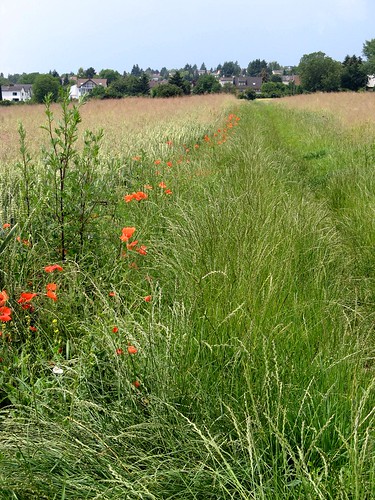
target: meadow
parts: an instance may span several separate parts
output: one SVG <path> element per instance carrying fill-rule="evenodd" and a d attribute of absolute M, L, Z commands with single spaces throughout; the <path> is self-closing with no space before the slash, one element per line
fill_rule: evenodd
<path fill-rule="evenodd" d="M 135 99 L 90 102 L 79 108 L 68 105 L 0 107 L 0 296 L 0 497 L 5 500 L 150 499 L 203 500 L 234 499 L 312 499 L 369 500 L 374 498 L 375 470 L 374 450 L 375 154 L 374 95 L 345 94 L 303 95 L 276 101 L 242 102 L 230 96 L 187 97 L 168 100 Z"/>

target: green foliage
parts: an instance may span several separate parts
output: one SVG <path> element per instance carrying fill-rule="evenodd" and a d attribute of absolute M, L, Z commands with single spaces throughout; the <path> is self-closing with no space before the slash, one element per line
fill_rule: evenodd
<path fill-rule="evenodd" d="M 220 70 L 220 73 L 222 77 L 240 76 L 241 72 L 241 68 L 236 60 L 234 63 L 233 61 L 225 61 Z"/>
<path fill-rule="evenodd" d="M 176 85 L 168 83 L 164 84 L 160 84 L 154 87 L 151 91 L 151 96 L 154 97 L 163 97 L 161 98 L 173 97 L 182 96 L 184 93 L 182 88 Z"/>
<path fill-rule="evenodd" d="M 115 70 L 109 69 L 102 69 L 99 73 L 99 78 L 106 79 L 107 81 L 107 85 L 109 85 L 113 82 L 121 78 L 121 76 L 119 72 Z"/>
<path fill-rule="evenodd" d="M 363 55 L 366 57 L 367 61 L 365 66 L 366 68 L 367 74 L 375 74 L 375 37 L 374 39 L 368 40 L 363 44 Z"/>
<path fill-rule="evenodd" d="M 218 93 L 221 92 L 221 86 L 217 79 L 212 75 L 208 74 L 204 74 L 199 76 L 195 85 L 192 92 L 195 94 Z"/>
<path fill-rule="evenodd" d="M 278 82 L 267 82 L 262 84 L 261 90 L 263 98 L 264 97 L 271 98 L 275 98 L 282 97 L 286 95 L 288 95 L 289 91 L 288 86 L 282 83 Z"/>
<path fill-rule="evenodd" d="M 251 100 L 255 100 L 257 96 L 256 92 L 253 89 L 249 88 L 250 89 L 247 89 L 238 93 L 237 96 L 240 99 Z"/>
<path fill-rule="evenodd" d="M 256 59 L 256 60 L 249 62 L 247 69 L 247 74 L 254 77 L 257 76 L 261 76 L 262 70 L 268 70 L 268 66 L 266 61 L 264 60 Z"/>
<path fill-rule="evenodd" d="M 191 90 L 191 86 L 190 82 L 182 77 L 180 72 L 177 70 L 174 74 L 169 77 L 168 84 L 176 86 L 182 89 L 183 93 L 186 95 L 190 94 Z"/>
<path fill-rule="evenodd" d="M 341 77 L 341 84 L 342 88 L 347 89 L 354 91 L 365 88 L 367 81 L 367 74 L 365 66 L 363 63 L 361 58 L 354 55 L 352 56 L 347 55 L 343 63 L 343 69 Z"/>
<path fill-rule="evenodd" d="M 332 59 L 322 52 L 314 52 L 316 53 L 306 54 L 301 58 L 298 71 L 301 79 L 301 84 L 304 90 L 311 92 L 320 91 L 337 91 L 340 87 L 341 82 L 342 66 L 339 62 Z"/>
<path fill-rule="evenodd" d="M 59 90 L 61 86 L 59 80 L 51 75 L 47 74 L 41 74 L 36 76 L 32 88 L 32 98 L 35 102 L 39 103 L 43 103 L 47 96 L 51 94 L 50 101 L 57 101 L 59 94 Z"/>

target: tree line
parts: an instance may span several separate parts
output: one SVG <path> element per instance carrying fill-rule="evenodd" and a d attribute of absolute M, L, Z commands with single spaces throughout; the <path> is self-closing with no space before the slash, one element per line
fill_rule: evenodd
<path fill-rule="evenodd" d="M 357 91 L 366 87 L 368 75 L 375 74 L 375 38 L 364 42 L 362 56 L 347 55 L 341 63 L 321 52 L 317 52 L 303 55 L 297 67 L 283 67 L 276 61 L 269 62 L 259 59 L 251 60 L 246 68 L 241 68 L 237 61 L 228 61 L 208 70 L 203 62 L 201 66 L 187 64 L 182 68 L 169 70 L 164 66 L 161 70 L 149 68 L 143 69 L 134 63 L 131 71 L 121 73 L 113 69 L 103 69 L 98 72 L 92 67 L 85 69 L 79 68 L 75 75 L 73 72 L 60 75 L 56 70 L 51 70 L 48 74 L 30 73 L 17 74 L 5 76 L 0 72 L 0 85 L 28 83 L 33 85 L 33 102 L 42 102 L 47 94 L 51 93 L 53 101 L 57 99 L 61 87 L 69 87 L 75 83 L 72 77 L 83 78 L 101 78 L 107 80 L 107 87 L 97 86 L 90 94 L 91 98 L 107 99 L 128 96 L 139 96 L 166 97 L 183 95 L 225 92 L 238 92 L 232 84 L 221 85 L 217 77 L 249 76 L 262 78 L 262 95 L 268 97 L 278 97 L 292 93 L 347 90 Z M 300 86 L 286 85 L 282 83 L 282 75 L 299 74 Z M 240 97 L 254 98 L 254 94 L 248 91 L 240 93 Z M 150 81 L 155 78 L 159 80 L 157 85 L 151 87 Z"/>

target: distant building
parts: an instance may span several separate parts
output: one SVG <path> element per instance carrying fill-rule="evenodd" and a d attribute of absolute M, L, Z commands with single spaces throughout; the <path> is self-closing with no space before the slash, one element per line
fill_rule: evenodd
<path fill-rule="evenodd" d="M 2 99 L 4 100 L 18 102 L 23 102 L 31 99 L 32 93 L 32 84 L 12 84 L 10 85 L 2 85 L 1 88 Z"/>
<path fill-rule="evenodd" d="M 368 81 L 366 85 L 366 89 L 370 91 L 375 91 L 375 75 L 368 75 Z"/>
<path fill-rule="evenodd" d="M 97 86 L 107 87 L 107 79 L 102 79 L 94 78 L 90 79 L 86 78 L 82 79 L 78 79 L 75 77 L 70 78 L 76 82 L 70 89 L 70 95 L 69 93 L 71 99 L 78 99 L 88 93 L 92 91 Z"/>
<path fill-rule="evenodd" d="M 256 92 L 260 92 L 262 83 L 262 78 L 260 77 L 241 76 L 237 77 L 236 75 L 232 77 L 225 77 L 219 78 L 220 85 L 224 87 L 227 84 L 231 84 L 239 90 L 246 90 L 251 88 Z"/>

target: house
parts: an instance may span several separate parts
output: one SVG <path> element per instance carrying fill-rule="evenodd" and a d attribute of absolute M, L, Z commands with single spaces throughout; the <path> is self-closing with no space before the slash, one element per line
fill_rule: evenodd
<path fill-rule="evenodd" d="M 366 85 L 366 89 L 370 91 L 375 91 L 375 75 L 368 75 L 368 81 Z"/>
<path fill-rule="evenodd" d="M 74 77 L 71 79 L 77 82 L 72 86 L 71 86 L 69 95 L 71 99 L 78 99 L 82 97 L 86 94 L 92 91 L 97 86 L 107 87 L 107 79 L 91 78 L 84 78 L 82 79 Z"/>
<path fill-rule="evenodd" d="M 231 77 L 225 77 L 219 78 L 220 85 L 224 87 L 226 84 L 230 84 L 239 90 L 246 90 L 251 88 L 256 92 L 260 92 L 262 84 L 262 77 L 237 76 Z"/>
<path fill-rule="evenodd" d="M 293 83 L 298 86 L 301 84 L 299 75 L 283 75 L 281 76 L 282 80 L 282 84 L 283 83 L 286 85 L 290 85 L 288 84 Z"/>
<path fill-rule="evenodd" d="M 242 77 L 234 77 L 233 85 L 240 90 L 243 90 L 252 89 L 256 92 L 260 92 L 263 81 L 262 82 L 262 77 L 260 77 L 240 76 Z"/>
<path fill-rule="evenodd" d="M 2 85 L 1 87 L 2 99 L 8 101 L 23 102 L 31 99 L 32 91 L 32 84 L 12 84 L 10 85 Z"/>

